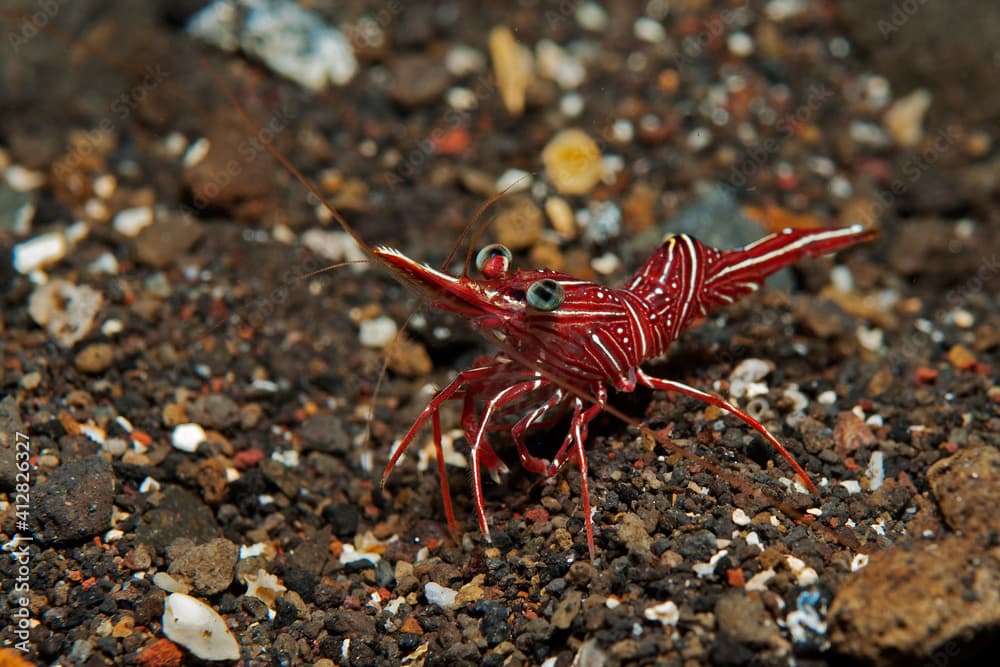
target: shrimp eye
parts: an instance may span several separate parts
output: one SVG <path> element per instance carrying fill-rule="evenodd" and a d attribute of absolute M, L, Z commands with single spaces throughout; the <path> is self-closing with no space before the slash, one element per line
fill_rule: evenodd
<path fill-rule="evenodd" d="M 552 311 L 562 305 L 565 299 L 565 293 L 561 284 L 553 279 L 542 279 L 531 284 L 528 288 L 526 295 L 526 300 L 529 306 L 537 310 L 544 311 Z"/>
<path fill-rule="evenodd" d="M 512 257 L 510 250 L 506 246 L 499 244 L 491 244 L 482 248 L 478 253 L 476 257 L 476 267 L 486 278 L 491 279 L 500 277 L 507 273 Z"/>

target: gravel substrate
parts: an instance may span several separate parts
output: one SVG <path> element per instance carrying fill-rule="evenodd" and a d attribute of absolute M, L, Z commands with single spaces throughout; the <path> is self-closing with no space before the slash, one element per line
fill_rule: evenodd
<path fill-rule="evenodd" d="M 203 2 L 13 1 L 0 11 L 0 281 L 4 290 L 0 337 L 0 664 L 172 666 L 223 660 L 248 665 L 695 665 L 956 664 L 984 658 L 1000 647 L 1000 301 L 1000 165 L 996 43 L 1000 9 L 989 3 L 766 1 L 738 2 L 300 3 L 239 0 L 236 13 L 264 22 L 231 32 Z M 387 244 L 433 266 L 461 272 L 469 243 L 452 253 L 482 203 L 502 191 L 474 248 L 499 239 L 513 249 L 515 265 L 547 267 L 619 287 L 667 233 L 684 231 L 718 247 L 737 247 L 783 227 L 866 225 L 880 230 L 876 241 L 779 273 L 758 293 L 711 315 L 647 370 L 731 398 L 775 432 L 819 486 L 809 494 L 782 459 L 743 423 L 690 398 L 645 390 L 611 397 L 613 411 L 591 424 L 587 458 L 597 557 L 588 554 L 576 465 L 548 479 L 523 470 L 507 433 L 490 434 L 511 471 L 484 483 L 491 543 L 478 534 L 458 406 L 442 409 L 447 468 L 461 534 L 449 534 L 428 428 L 381 487 L 389 451 L 439 388 L 492 349 L 460 320 L 430 308 L 374 266 L 261 139 L 272 140 L 370 244 Z M 531 450 L 552 457 L 565 432 L 557 425 L 530 433 Z M 291 55 L 280 48 L 302 34 L 314 51 Z M 234 94 L 256 132 L 222 91 Z"/>

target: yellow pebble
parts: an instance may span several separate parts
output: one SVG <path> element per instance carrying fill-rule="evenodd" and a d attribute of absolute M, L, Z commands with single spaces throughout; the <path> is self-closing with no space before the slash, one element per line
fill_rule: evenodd
<path fill-rule="evenodd" d="M 597 184 L 602 177 L 601 153 L 597 143 L 583 131 L 575 128 L 561 131 L 543 149 L 542 158 L 549 180 L 560 193 L 574 195 L 588 194 Z"/>
<path fill-rule="evenodd" d="M 530 51 L 518 43 L 510 29 L 505 26 L 499 26 L 492 29 L 489 36 L 489 48 L 502 101 L 506 109 L 513 115 L 519 115 L 524 111 L 526 92 L 528 87 L 533 78 L 533 61 Z"/>

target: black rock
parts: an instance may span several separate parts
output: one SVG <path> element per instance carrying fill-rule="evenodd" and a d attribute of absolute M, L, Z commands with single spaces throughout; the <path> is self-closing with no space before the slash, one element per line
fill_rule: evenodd
<path fill-rule="evenodd" d="M 35 533 L 41 540 L 54 543 L 85 539 L 106 531 L 110 526 L 113 509 L 115 482 L 111 464 L 97 457 L 88 457 L 77 460 L 65 462 L 36 487 L 33 494 Z"/>
<path fill-rule="evenodd" d="M 335 502 L 325 506 L 322 511 L 323 518 L 331 528 L 336 536 L 342 540 L 352 538 L 356 534 L 359 521 L 359 511 L 355 505 L 347 503 L 339 503 Z"/>
<path fill-rule="evenodd" d="M 350 450 L 351 441 L 341 419 L 333 415 L 327 414 L 318 414 L 307 419 L 301 426 L 300 433 L 303 448 L 307 451 L 318 451 L 328 453 L 346 453 Z"/>
<path fill-rule="evenodd" d="M 163 550 L 179 538 L 186 537 L 197 543 L 207 542 L 220 535 L 220 531 L 210 508 L 192 493 L 176 486 L 165 486 L 162 492 L 162 500 L 157 507 L 146 512 L 143 516 L 143 524 L 136 530 L 138 541 Z"/>

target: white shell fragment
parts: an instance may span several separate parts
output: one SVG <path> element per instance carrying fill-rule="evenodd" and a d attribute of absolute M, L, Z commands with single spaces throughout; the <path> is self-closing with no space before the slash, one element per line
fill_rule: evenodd
<path fill-rule="evenodd" d="M 436 605 L 442 608 L 453 608 L 458 592 L 452 589 L 444 587 L 434 582 L 428 582 L 425 586 L 424 590 L 428 603 Z"/>
<path fill-rule="evenodd" d="M 865 472 L 865 477 L 869 482 L 868 486 L 869 490 L 874 491 L 878 490 L 883 484 L 885 479 L 884 458 L 883 452 L 879 451 L 875 451 L 871 455 L 868 465 Z"/>
<path fill-rule="evenodd" d="M 767 394 L 769 390 L 767 384 L 760 381 L 770 373 L 774 368 L 773 362 L 754 358 L 749 358 L 742 361 L 734 368 L 729 377 L 730 387 L 730 395 L 735 398 L 751 398 Z"/>
<path fill-rule="evenodd" d="M 786 555 L 786 563 L 791 572 L 796 576 L 797 584 L 801 586 L 808 586 L 818 581 L 818 575 L 815 570 L 800 559 L 791 555 Z"/>
<path fill-rule="evenodd" d="M 328 25 L 316 14 L 288 0 L 215 0 L 192 17 L 186 29 L 190 34 L 227 52 L 233 52 L 239 49 L 263 62 L 274 71 L 309 89 L 320 91 L 329 83 L 336 85 L 346 84 L 356 73 L 358 65 L 350 43 L 343 33 Z"/>
<path fill-rule="evenodd" d="M 182 593 L 173 593 L 166 598 L 162 620 L 164 633 L 168 639 L 183 646 L 198 658 L 205 660 L 235 660 L 240 657 L 239 646 L 235 638 L 229 630 L 224 619 L 208 605 L 195 598 Z"/>
<path fill-rule="evenodd" d="M 748 580 L 745 585 L 745 590 L 750 591 L 763 591 L 767 590 L 767 584 L 777 575 L 772 567 L 757 573 Z"/>
<path fill-rule="evenodd" d="M 281 582 L 277 576 L 269 573 L 263 569 L 258 569 L 257 573 L 247 573 L 244 577 L 247 588 L 246 595 L 258 598 L 265 603 L 270 611 L 274 611 L 276 598 L 288 589 Z"/>
<path fill-rule="evenodd" d="M 141 230 L 150 225 L 154 222 L 153 210 L 149 207 L 135 207 L 121 210 L 115 217 L 112 223 L 113 228 L 126 237 L 133 238 L 137 236 Z"/>
<path fill-rule="evenodd" d="M 152 580 L 154 585 L 169 593 L 188 593 L 191 587 L 186 583 L 176 579 L 168 573 L 163 571 L 154 573 Z"/>
<path fill-rule="evenodd" d="M 206 434 L 203 427 L 195 423 L 187 423 L 176 426 L 171 435 L 171 443 L 173 447 L 181 451 L 192 453 L 196 451 L 202 442 L 206 441 Z"/>
<path fill-rule="evenodd" d="M 869 562 L 869 556 L 864 553 L 858 553 L 852 559 L 850 567 L 852 572 L 855 572 L 867 566 Z"/>
<path fill-rule="evenodd" d="M 861 492 L 861 486 L 859 482 L 855 480 L 846 480 L 839 482 L 839 485 L 847 489 L 850 494 L 855 494 Z"/>
<path fill-rule="evenodd" d="M 29 298 L 29 314 L 36 323 L 45 327 L 49 334 L 64 348 L 69 348 L 88 334 L 103 303 L 102 293 L 86 285 L 77 285 L 65 280 L 54 280 L 36 288 Z"/>
<path fill-rule="evenodd" d="M 660 604 L 645 609 L 644 615 L 648 620 L 658 621 L 663 625 L 676 626 L 680 617 L 680 613 L 676 604 L 672 601 L 667 601 Z"/>
<path fill-rule="evenodd" d="M 13 252 L 15 270 L 23 275 L 27 275 L 36 270 L 58 261 L 64 257 L 68 249 L 68 245 L 63 234 L 59 232 L 48 232 L 40 235 L 16 245 Z"/>
<path fill-rule="evenodd" d="M 359 333 L 359 342 L 365 347 L 380 349 L 388 345 L 396 336 L 398 331 L 398 327 L 394 320 L 386 316 L 379 317 L 367 320 L 361 323 Z"/>
<path fill-rule="evenodd" d="M 352 266 L 352 271 L 363 272 L 367 267 L 365 263 L 367 259 L 364 252 L 353 238 L 345 232 L 339 231 L 331 231 L 315 228 L 306 231 L 301 238 L 303 245 L 315 253 L 333 262 L 347 261 L 363 262 Z"/>

